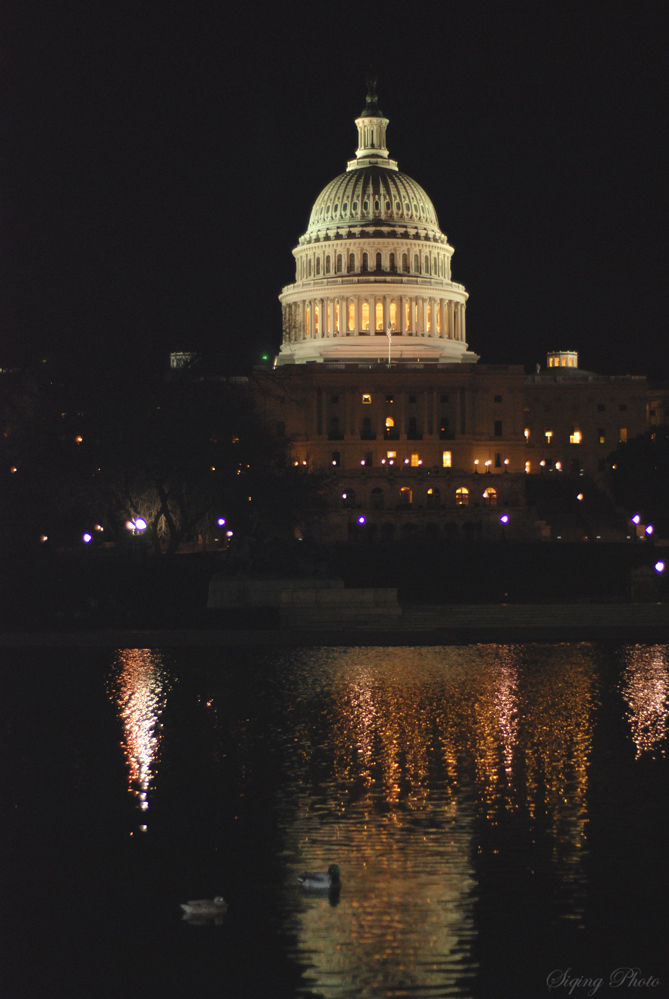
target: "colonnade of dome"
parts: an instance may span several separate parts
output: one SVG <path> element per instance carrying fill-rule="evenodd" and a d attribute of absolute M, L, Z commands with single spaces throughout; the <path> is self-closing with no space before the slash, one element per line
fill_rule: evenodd
<path fill-rule="evenodd" d="M 433 204 L 419 184 L 399 171 L 396 162 L 389 159 L 385 139 L 388 120 L 382 115 L 372 86 L 357 124 L 360 139 L 355 159 L 348 162 L 347 171 L 328 183 L 314 203 L 308 228 L 293 252 L 296 264 L 295 282 L 282 289 L 283 341 L 277 364 L 335 360 L 378 360 L 389 355 L 386 334 L 390 331 L 392 359 L 451 362 L 479 360 L 467 349 L 465 315 L 467 296 L 464 286 L 451 281 L 452 248 L 441 231 Z"/>

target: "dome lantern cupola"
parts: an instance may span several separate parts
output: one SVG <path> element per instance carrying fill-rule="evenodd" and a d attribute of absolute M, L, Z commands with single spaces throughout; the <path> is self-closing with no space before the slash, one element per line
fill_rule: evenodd
<path fill-rule="evenodd" d="M 383 114 L 378 105 L 378 98 L 376 92 L 376 78 L 368 78 L 367 84 L 368 90 L 365 107 L 356 121 L 359 137 L 358 148 L 356 152 L 356 159 L 349 161 L 347 165 L 347 171 L 359 169 L 367 166 L 378 165 L 388 169 L 397 171 L 398 167 L 397 162 L 389 159 L 389 155 L 386 145 L 386 131 L 389 121 Z"/>

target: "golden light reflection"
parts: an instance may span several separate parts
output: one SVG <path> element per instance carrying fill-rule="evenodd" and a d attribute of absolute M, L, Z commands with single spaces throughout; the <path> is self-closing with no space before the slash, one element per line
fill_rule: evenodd
<path fill-rule="evenodd" d="M 128 789 L 137 799 L 139 809 L 145 813 L 149 808 L 149 791 L 154 778 L 162 733 L 159 719 L 164 708 L 168 689 L 168 679 L 159 650 L 124 649 L 118 653 L 114 678 L 110 691 L 111 698 L 116 703 L 118 714 L 123 724 L 122 746 L 128 766 Z M 140 831 L 146 831 L 146 824 L 141 824 Z"/>
<path fill-rule="evenodd" d="M 663 645 L 648 647 L 639 646 L 628 648 L 625 656 L 627 664 L 622 679 L 622 694 L 628 706 L 627 716 L 636 750 L 637 760 L 643 753 L 653 752 L 667 737 L 667 720 L 669 709 L 669 672 L 667 662 L 668 647 Z M 660 750 L 664 754 L 664 746 Z"/>
<path fill-rule="evenodd" d="M 343 891 L 336 909 L 323 899 L 307 900 L 297 917 L 298 953 L 308 954 L 311 966 L 304 979 L 327 998 L 351 993 L 370 996 L 377 988 L 411 989 L 413 995 L 431 994 L 435 986 L 451 988 L 476 972 L 472 953 L 478 864 L 497 851 L 500 809 L 519 812 L 529 839 L 548 840 L 561 915 L 579 921 L 584 913 L 588 770 L 597 697 L 595 652 L 587 645 L 544 646 L 535 658 L 532 646 L 486 646 L 457 648 L 333 649 L 320 652 L 317 722 L 310 718 L 305 702 L 294 703 L 296 743 L 291 797 L 296 807 L 289 820 L 287 851 L 300 869 L 325 869 L 334 861 L 342 868 Z M 480 840 L 480 819 L 491 832 Z"/>

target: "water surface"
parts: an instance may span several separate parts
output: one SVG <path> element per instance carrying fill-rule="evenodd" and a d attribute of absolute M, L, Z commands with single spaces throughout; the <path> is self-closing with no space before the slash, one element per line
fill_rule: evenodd
<path fill-rule="evenodd" d="M 667 646 L 572 644 L 412 648 L 100 650 L 25 650 L 6 653 L 0 719 L 6 764 L 3 791 L 6 837 L 3 883 L 4 975 L 7 997 L 103 996 L 300 997 L 541 997 L 588 993 L 575 979 L 602 979 L 597 995 L 618 994 L 608 977 L 627 965 L 662 983 L 641 991 L 669 995 L 664 936 L 667 913 L 667 722 L 669 679 Z M 221 893 L 230 904 L 222 924 L 191 925 L 181 919 L 179 902 Z M 342 869 L 341 893 L 316 898 L 300 892 L 296 876 L 304 869 L 325 870 L 333 862 Z"/>

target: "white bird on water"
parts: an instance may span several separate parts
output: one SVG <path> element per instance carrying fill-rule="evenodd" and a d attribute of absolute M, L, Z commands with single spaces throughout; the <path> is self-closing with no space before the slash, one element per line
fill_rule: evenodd
<path fill-rule="evenodd" d="M 181 908 L 184 912 L 183 918 L 202 922 L 222 916 L 227 911 L 228 906 L 225 900 L 222 896 L 217 896 L 212 899 L 191 900 L 186 903 L 181 903 Z"/>

